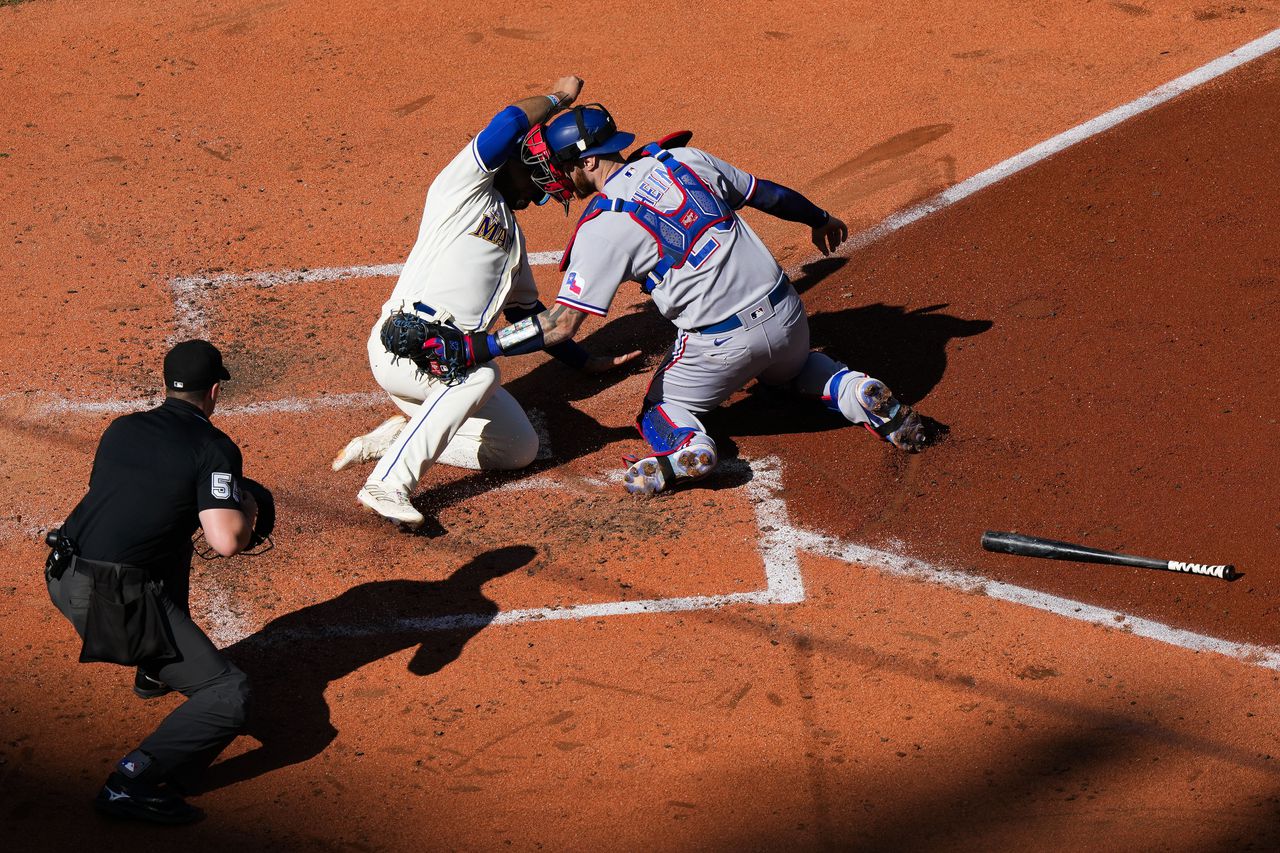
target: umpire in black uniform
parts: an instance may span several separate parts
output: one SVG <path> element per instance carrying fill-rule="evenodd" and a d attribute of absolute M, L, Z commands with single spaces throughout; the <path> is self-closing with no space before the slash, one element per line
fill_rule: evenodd
<path fill-rule="evenodd" d="M 51 599 L 86 642 L 80 659 L 138 664 L 134 692 L 146 699 L 175 690 L 188 697 L 139 746 L 120 759 L 95 800 L 96 808 L 111 815 L 182 824 L 200 818 L 200 811 L 184 802 L 182 795 L 244 725 L 249 695 L 248 677 L 221 654 L 187 612 L 194 530 L 201 526 L 209 545 L 223 557 L 237 554 L 249 545 L 258 508 L 250 491 L 241 489 L 242 457 L 235 443 L 210 423 L 223 381 L 230 378 L 217 348 L 203 340 L 189 340 L 173 346 L 164 359 L 165 401 L 156 408 L 116 418 L 103 434 L 94 460 L 88 492 L 49 541 L 53 548 L 46 574 Z M 108 651 L 102 652 L 101 627 L 126 610 L 135 615 L 126 630 L 105 628 Z M 112 583 L 116 595 L 135 600 L 111 611 Z M 148 632 L 159 643 L 138 648 L 140 634 Z M 132 651 L 110 649 L 117 636 L 125 646 L 132 642 Z"/>

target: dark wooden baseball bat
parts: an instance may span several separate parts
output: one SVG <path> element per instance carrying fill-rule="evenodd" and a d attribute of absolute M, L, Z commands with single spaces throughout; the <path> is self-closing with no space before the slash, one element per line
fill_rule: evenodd
<path fill-rule="evenodd" d="M 1210 565 L 1197 563 L 1149 558 L 1092 548 L 1077 544 L 1009 532 L 987 531 L 982 535 L 981 546 L 988 551 L 1051 559 L 1130 566 L 1202 575 L 1231 581 L 1239 576 L 1233 565 Z"/>

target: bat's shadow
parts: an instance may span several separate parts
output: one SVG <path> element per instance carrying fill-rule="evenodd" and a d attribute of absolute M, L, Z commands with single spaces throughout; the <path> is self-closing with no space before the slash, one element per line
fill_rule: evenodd
<path fill-rule="evenodd" d="M 244 732 L 259 741 L 260 746 L 211 766 L 200 789 L 212 790 L 311 759 L 324 751 L 337 735 L 324 694 L 330 684 L 381 658 L 418 646 L 407 668 L 415 676 L 433 675 L 458 658 L 469 640 L 485 628 L 500 610 L 481 590 L 484 583 L 529 564 L 537 552 L 530 546 L 512 546 L 483 553 L 442 581 L 392 580 L 360 584 L 334 598 L 282 616 L 224 651 L 251 678 L 252 698 L 250 717 Z"/>

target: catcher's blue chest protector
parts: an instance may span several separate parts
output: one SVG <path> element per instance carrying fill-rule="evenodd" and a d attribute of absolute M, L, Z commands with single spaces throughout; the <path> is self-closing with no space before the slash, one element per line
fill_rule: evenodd
<path fill-rule="evenodd" d="M 683 267 L 689 260 L 695 246 L 708 229 L 730 230 L 736 221 L 734 212 L 686 165 L 678 161 L 672 153 L 653 143 L 642 149 L 644 156 L 657 158 L 671 185 L 681 192 L 683 199 L 677 207 L 665 213 L 645 202 L 609 198 L 603 194 L 595 195 L 588 204 L 563 255 L 561 270 L 567 269 L 577 231 L 586 222 L 603 213 L 612 212 L 626 213 L 650 234 L 658 245 L 660 260 L 641 285 L 646 294 L 660 286 L 669 271 Z M 693 258 L 694 265 L 698 266 L 702 259 Z M 640 193 L 646 191 L 643 184 Z"/>

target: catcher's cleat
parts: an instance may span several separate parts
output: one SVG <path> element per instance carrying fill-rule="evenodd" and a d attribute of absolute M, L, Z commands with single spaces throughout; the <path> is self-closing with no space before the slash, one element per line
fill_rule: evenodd
<path fill-rule="evenodd" d="M 905 413 L 900 425 L 884 438 L 896 447 L 907 452 L 918 452 L 933 442 L 923 418 L 909 406 L 902 406 Z"/>
<path fill-rule="evenodd" d="M 200 819 L 204 815 L 200 810 L 188 804 L 180 797 L 164 789 L 131 780 L 119 773 L 113 772 L 95 799 L 94 804 L 97 810 L 112 817 L 135 819 L 164 824 L 186 824 Z"/>
<path fill-rule="evenodd" d="M 643 458 L 623 457 L 630 464 L 623 476 L 624 487 L 630 494 L 649 495 L 662 491 L 682 479 L 698 479 L 710 473 L 718 462 L 715 448 L 704 445 L 688 445 L 671 453 L 660 454 Z"/>
<path fill-rule="evenodd" d="M 146 673 L 140 666 L 136 671 L 133 691 L 139 698 L 147 700 L 166 695 L 174 690 L 171 686 Z"/>
<path fill-rule="evenodd" d="M 397 415 L 384 422 L 372 431 L 351 440 L 332 461 L 331 466 L 334 471 L 339 471 L 351 464 L 380 459 L 395 440 L 408 419 L 403 415 Z"/>
<path fill-rule="evenodd" d="M 417 530 L 425 521 L 424 516 L 415 509 L 410 502 L 407 493 L 400 489 L 387 487 L 379 483 L 366 482 L 357 495 L 358 501 L 383 517 L 411 530 Z"/>
<path fill-rule="evenodd" d="M 879 380 L 872 378 L 867 378 L 861 382 L 857 389 L 859 403 L 866 410 L 881 419 L 887 420 L 892 418 L 898 404 L 887 385 Z"/>
<path fill-rule="evenodd" d="M 918 452 L 934 442 L 934 437 L 925 418 L 923 418 L 909 406 L 903 405 L 894 401 L 891 416 L 877 427 L 865 423 L 868 429 L 901 450 L 912 453 Z"/>

